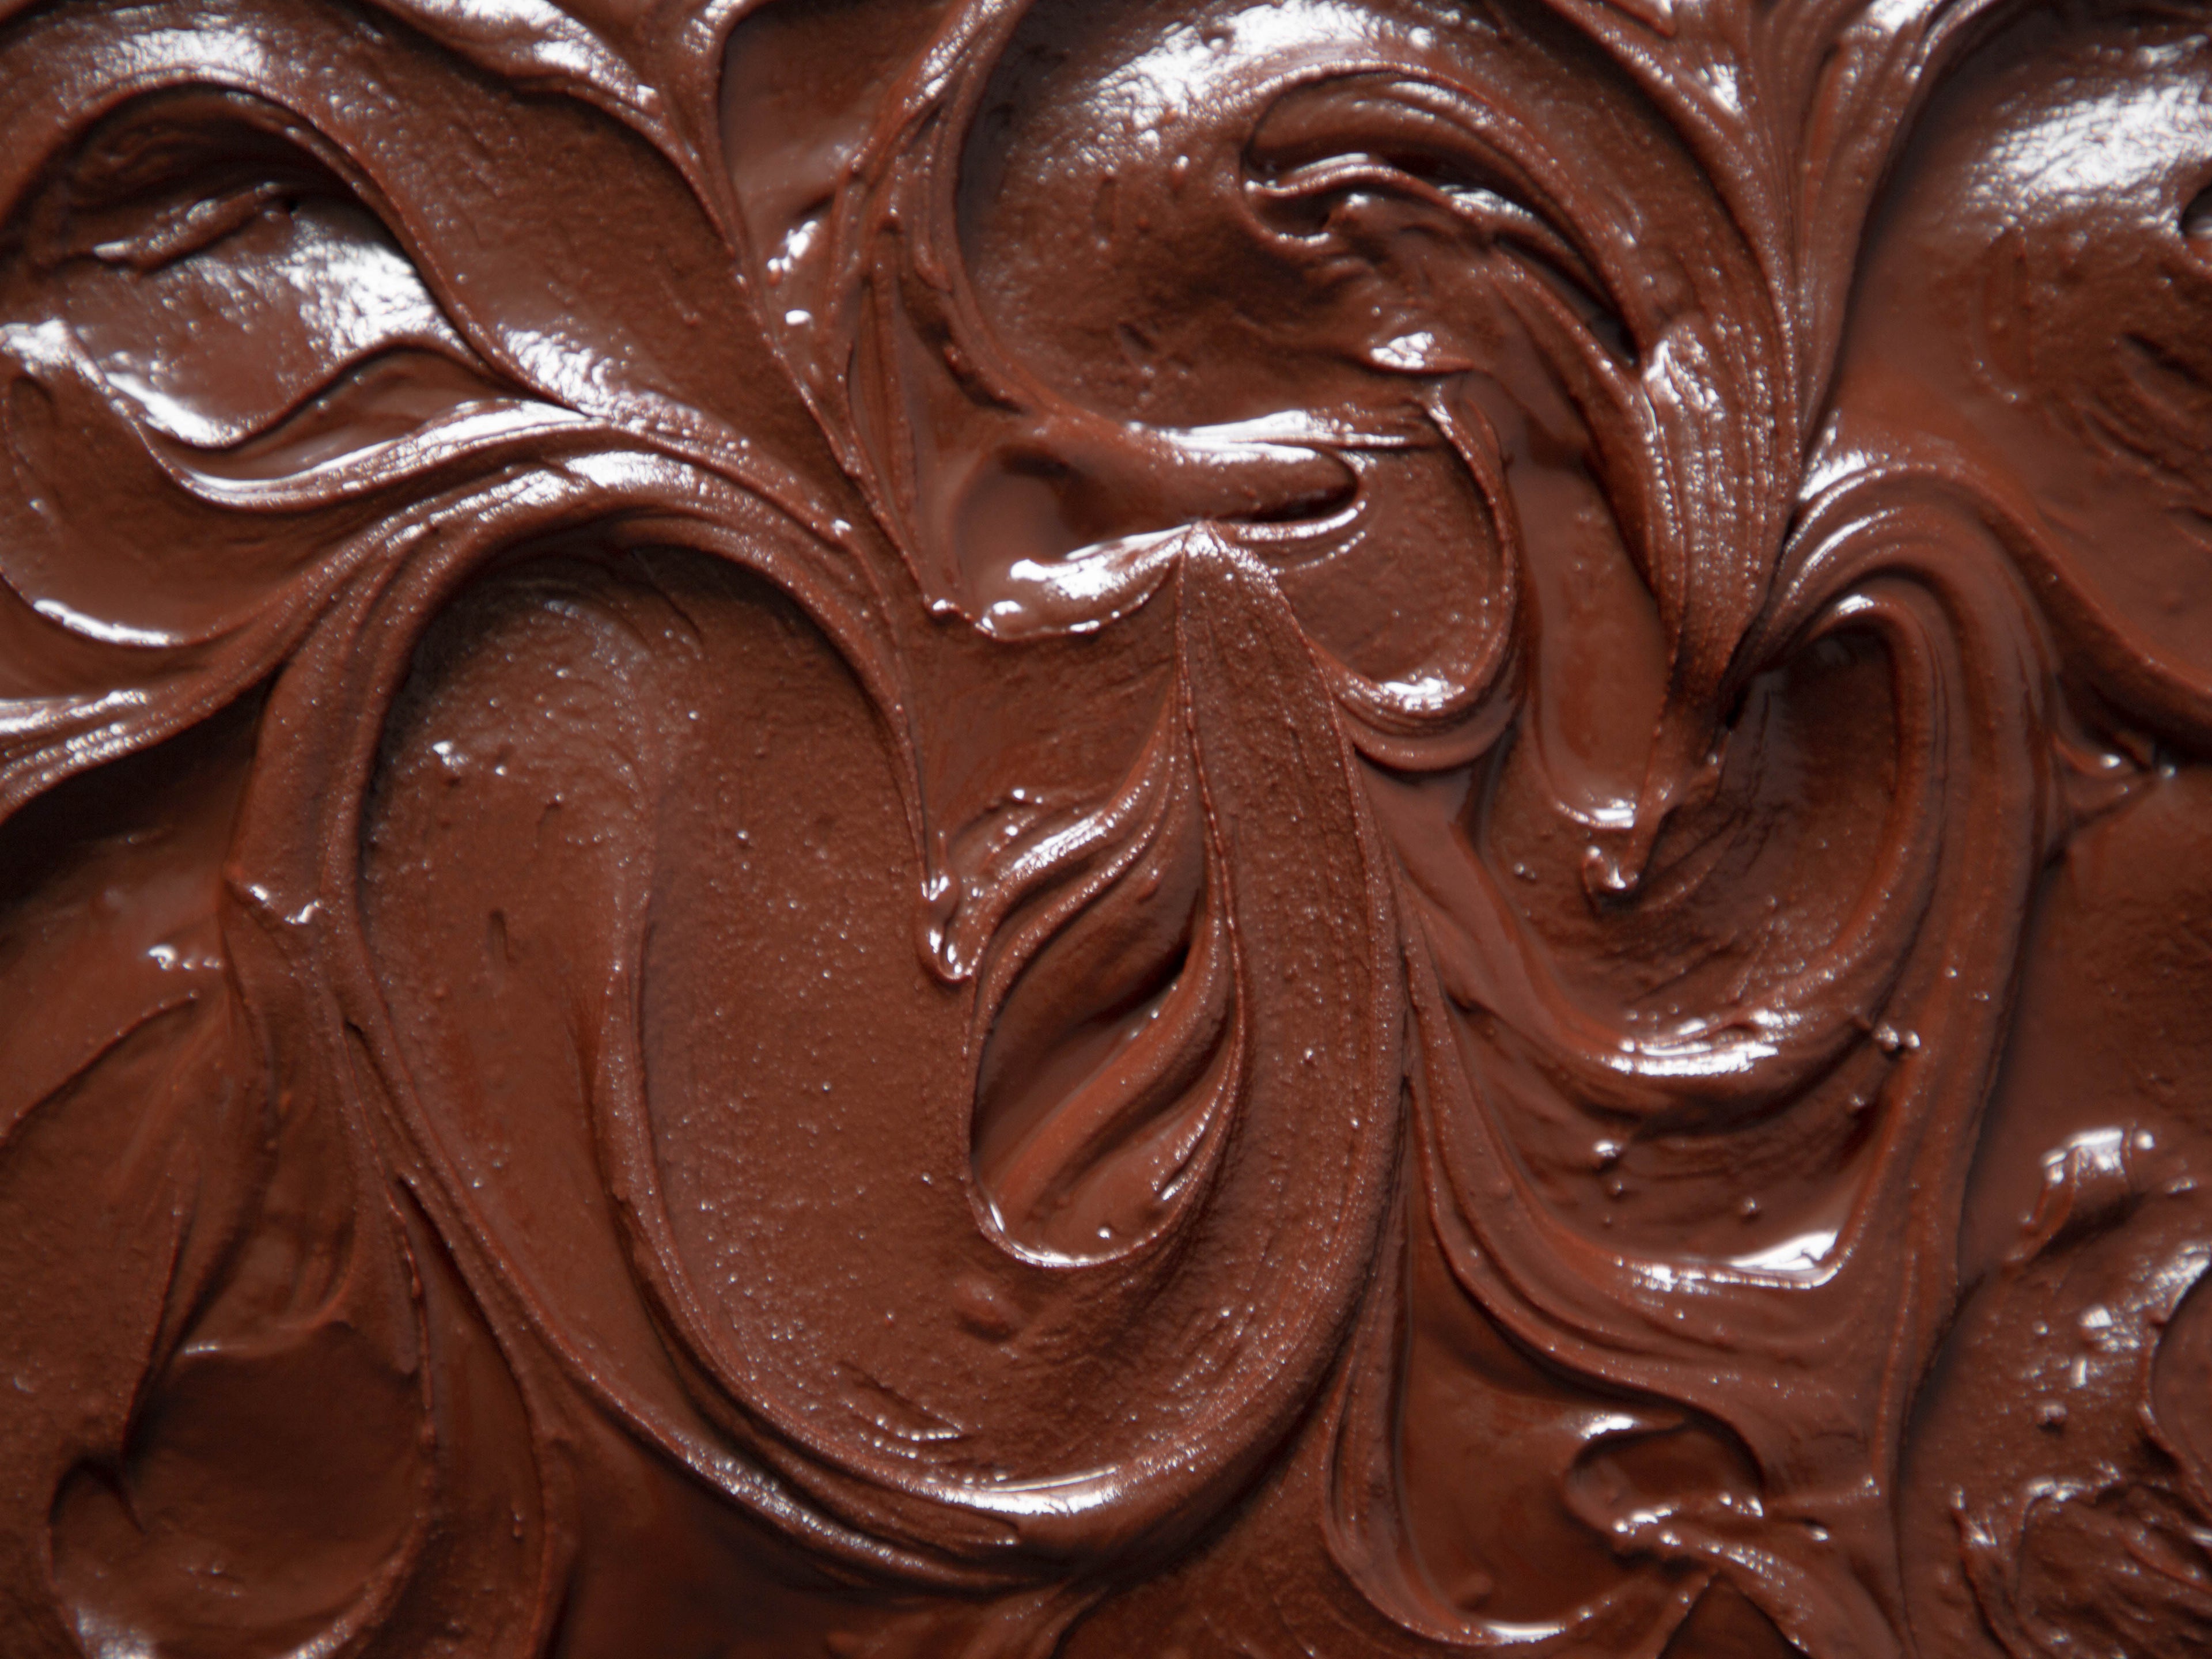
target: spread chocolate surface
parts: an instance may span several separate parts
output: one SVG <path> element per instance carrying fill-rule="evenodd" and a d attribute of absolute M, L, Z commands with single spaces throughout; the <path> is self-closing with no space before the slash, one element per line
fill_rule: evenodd
<path fill-rule="evenodd" d="M 102 1659 L 1525 1656 L 1583 1659 L 2187 1659 L 2212 1639 L 2212 10 L 2067 0 L 3 0 L 0 36 L 0 1652 Z"/>

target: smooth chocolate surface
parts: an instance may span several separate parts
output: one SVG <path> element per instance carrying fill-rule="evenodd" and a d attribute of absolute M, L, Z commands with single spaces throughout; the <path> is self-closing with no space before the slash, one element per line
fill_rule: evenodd
<path fill-rule="evenodd" d="M 11 1659 L 1316 1658 L 1500 1653 L 1584 1659 L 2187 1659 L 2212 1648 L 2212 9 L 2033 0 L 0 0 L 0 1652 Z"/>

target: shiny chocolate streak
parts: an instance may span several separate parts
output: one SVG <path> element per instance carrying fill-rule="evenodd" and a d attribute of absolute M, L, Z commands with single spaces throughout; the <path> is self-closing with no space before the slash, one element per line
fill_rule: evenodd
<path fill-rule="evenodd" d="M 2051 0 L 0 0 L 0 1654 L 132 1659 L 1536 1656 L 1547 1659 L 2187 1659 L 2212 1639 L 2212 9 Z"/>

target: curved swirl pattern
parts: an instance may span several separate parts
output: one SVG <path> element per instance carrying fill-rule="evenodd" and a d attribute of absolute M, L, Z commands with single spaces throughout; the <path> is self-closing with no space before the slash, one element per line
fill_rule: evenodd
<path fill-rule="evenodd" d="M 2212 1641 L 2212 1469 L 2200 1013 L 2212 916 L 2203 838 L 2212 52 L 2199 7 L 2033 8 L 1993 0 L 508 0 L 0 5 L 0 1644 L 12 1656 L 1287 1655 L 1501 1653 L 1661 1659 L 2178 1659 Z"/>

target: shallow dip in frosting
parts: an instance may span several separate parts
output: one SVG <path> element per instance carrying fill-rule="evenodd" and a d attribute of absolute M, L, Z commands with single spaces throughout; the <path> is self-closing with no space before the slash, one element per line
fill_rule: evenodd
<path fill-rule="evenodd" d="M 2187 1659 L 2212 1641 L 2212 8 L 1957 0 L 158 0 L 0 2 L 0 1653 L 101 1659 L 1526 1656 L 1555 1659 Z"/>

